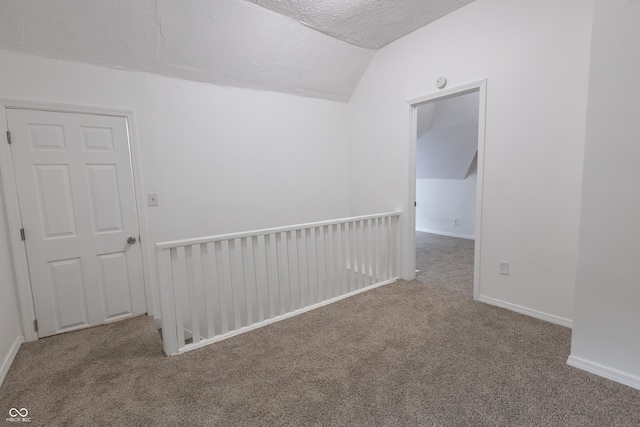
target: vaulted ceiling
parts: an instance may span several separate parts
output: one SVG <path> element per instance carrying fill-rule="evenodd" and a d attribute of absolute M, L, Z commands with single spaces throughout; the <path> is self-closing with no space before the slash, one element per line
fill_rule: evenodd
<path fill-rule="evenodd" d="M 371 49 L 377 49 L 471 2 L 473 0 L 245 0 L 293 18 L 303 24 L 330 36 L 354 45 Z"/>
<path fill-rule="evenodd" d="M 416 173 L 417 179 L 465 179 L 476 166 L 478 143 L 479 101 L 479 91 L 420 105 L 417 109 L 417 152 Z"/>
<path fill-rule="evenodd" d="M 99 65 L 113 68 L 140 71 L 214 84 L 268 90 L 347 102 L 378 48 L 472 1 L 466 0 L 168 0 L 1 0 L 0 5 L 0 48 L 52 58 Z"/>

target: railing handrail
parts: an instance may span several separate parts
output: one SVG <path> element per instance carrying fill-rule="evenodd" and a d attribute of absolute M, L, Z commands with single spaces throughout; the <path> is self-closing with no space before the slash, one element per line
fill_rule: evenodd
<path fill-rule="evenodd" d="M 170 249 L 185 246 L 210 243 L 234 239 L 239 239 L 252 236 L 258 236 L 285 232 L 303 229 L 341 224 L 347 222 L 360 221 L 378 218 L 399 216 L 403 213 L 401 211 L 375 214 L 361 216 L 341 218 L 339 219 L 300 224 L 296 225 L 277 227 L 236 233 L 232 233 L 210 236 L 195 238 L 155 243 L 158 249 Z"/>

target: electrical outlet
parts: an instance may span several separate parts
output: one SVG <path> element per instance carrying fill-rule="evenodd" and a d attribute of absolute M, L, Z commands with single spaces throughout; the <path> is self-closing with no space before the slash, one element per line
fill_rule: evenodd
<path fill-rule="evenodd" d="M 453 225 L 455 226 L 459 226 L 459 219 L 454 219 L 453 221 Z"/>
<path fill-rule="evenodd" d="M 505 261 L 500 261 L 500 274 L 503 275 L 509 275 L 509 262 Z"/>
<path fill-rule="evenodd" d="M 158 206 L 158 197 L 157 193 L 147 193 L 148 205 L 149 207 L 153 207 Z"/>

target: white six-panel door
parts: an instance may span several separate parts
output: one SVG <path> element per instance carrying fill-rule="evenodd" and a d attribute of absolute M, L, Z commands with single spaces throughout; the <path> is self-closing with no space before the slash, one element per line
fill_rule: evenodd
<path fill-rule="evenodd" d="M 40 337 L 98 324 L 111 320 L 146 312 L 140 244 L 127 242 L 128 237 L 139 237 L 126 118 L 120 117 L 15 109 L 6 109 L 7 121 L 12 141 L 11 150 L 26 247 L 33 296 Z"/>

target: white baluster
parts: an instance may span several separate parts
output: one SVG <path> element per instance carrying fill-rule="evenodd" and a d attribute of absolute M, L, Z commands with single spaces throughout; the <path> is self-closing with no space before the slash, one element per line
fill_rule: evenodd
<path fill-rule="evenodd" d="M 194 275 L 193 247 L 190 245 L 184 247 L 185 257 L 185 265 L 187 281 L 188 300 L 188 304 L 191 321 L 192 342 L 195 344 L 199 343 L 201 338 L 200 331 L 199 318 L 198 301 Z"/>
<path fill-rule="evenodd" d="M 202 273 L 202 279 L 205 298 L 205 307 L 207 326 L 207 331 L 206 338 L 212 338 L 215 334 L 214 311 L 214 301 L 216 297 L 214 291 L 211 279 L 211 262 L 208 251 L 208 244 L 205 243 L 200 245 L 200 250 Z"/>
<path fill-rule="evenodd" d="M 255 293 L 255 271 L 253 255 L 253 237 L 250 236 L 243 239 L 242 240 L 243 279 L 244 277 L 243 285 L 245 298 L 245 302 L 247 325 L 252 325 L 254 322 L 254 309 L 257 304 L 257 299 Z"/>
<path fill-rule="evenodd" d="M 263 322 L 264 318 L 265 309 L 264 311 L 265 301 L 268 301 L 268 295 L 267 274 L 265 254 L 265 235 L 260 235 L 256 237 L 256 242 L 254 246 L 255 277 L 258 314 L 258 321 Z"/>
<path fill-rule="evenodd" d="M 179 284 L 181 283 L 179 269 L 178 248 L 171 248 L 171 264 L 172 276 L 174 299 L 175 318 L 177 335 L 178 348 L 185 346 L 184 327 L 181 293 L 179 289 Z"/>
<path fill-rule="evenodd" d="M 225 261 L 224 252 L 229 250 L 225 242 L 225 248 L 223 251 L 223 242 L 219 241 L 214 243 L 215 263 L 216 275 L 214 276 L 215 282 L 215 287 L 218 292 L 218 303 L 220 316 L 221 334 L 228 332 L 228 323 L 227 296 L 225 282 Z"/>

